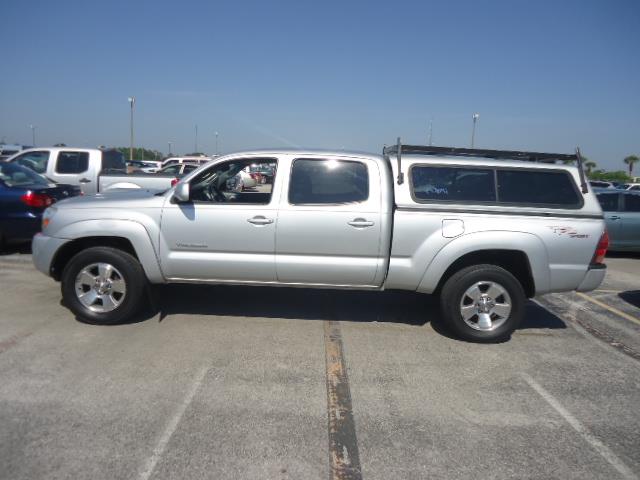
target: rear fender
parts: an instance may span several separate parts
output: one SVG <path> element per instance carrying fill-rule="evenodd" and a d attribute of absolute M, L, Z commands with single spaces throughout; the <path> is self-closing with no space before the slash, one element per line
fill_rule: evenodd
<path fill-rule="evenodd" d="M 436 290 L 443 275 L 454 262 L 466 254 L 484 250 L 514 250 L 524 252 L 528 259 L 534 283 L 536 295 L 548 292 L 550 287 L 550 275 L 548 255 L 545 245 L 536 235 L 522 232 L 500 231 L 484 231 L 461 236 L 445 245 L 435 256 L 427 268 L 418 287 L 417 291 L 424 293 L 432 293 Z"/>

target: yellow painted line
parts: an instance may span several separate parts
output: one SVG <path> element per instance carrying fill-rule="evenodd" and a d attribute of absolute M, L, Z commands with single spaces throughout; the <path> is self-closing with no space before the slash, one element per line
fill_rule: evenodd
<path fill-rule="evenodd" d="M 578 295 L 586 300 L 591 302 L 605 309 L 610 311 L 615 314 L 632 322 L 640 325 L 640 319 L 634 317 L 628 314 L 608 305 L 585 294 L 581 292 L 574 292 Z"/>

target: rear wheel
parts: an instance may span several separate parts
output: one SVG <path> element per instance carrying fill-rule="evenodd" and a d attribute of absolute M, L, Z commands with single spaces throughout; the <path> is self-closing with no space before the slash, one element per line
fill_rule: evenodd
<path fill-rule="evenodd" d="M 70 261 L 63 271 L 61 288 L 64 301 L 70 310 L 82 321 L 95 324 L 115 324 L 129 321 L 140 308 L 143 298 L 146 298 L 145 289 L 147 282 L 143 269 L 135 257 L 123 251 L 108 247 L 93 247 L 76 254 Z"/>
<path fill-rule="evenodd" d="M 441 299 L 441 308 L 446 321 L 453 331 L 464 339 L 476 342 L 497 342 L 509 338 L 523 317 L 526 299 L 523 289 L 519 281 L 509 271 L 494 265 L 474 265 L 458 271 L 447 280 L 442 290 Z"/>

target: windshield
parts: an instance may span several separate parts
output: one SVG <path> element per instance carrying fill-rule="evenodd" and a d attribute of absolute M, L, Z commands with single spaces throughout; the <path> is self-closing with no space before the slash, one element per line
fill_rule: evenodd
<path fill-rule="evenodd" d="M 0 179 L 6 186 L 11 187 L 33 185 L 48 185 L 49 183 L 48 179 L 43 176 L 38 174 L 31 170 L 14 163 L 0 163 Z"/>

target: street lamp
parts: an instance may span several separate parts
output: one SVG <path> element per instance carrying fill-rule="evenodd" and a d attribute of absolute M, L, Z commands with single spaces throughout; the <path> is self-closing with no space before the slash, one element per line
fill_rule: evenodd
<path fill-rule="evenodd" d="M 36 127 L 32 124 L 31 123 L 30 128 L 32 132 L 32 144 L 34 148 L 36 146 L 35 133 L 35 129 Z"/>
<path fill-rule="evenodd" d="M 474 148 L 475 138 L 476 124 L 479 117 L 479 115 L 478 113 L 474 113 L 472 117 L 473 121 L 472 133 L 471 142 L 471 148 Z"/>
<path fill-rule="evenodd" d="M 218 142 L 218 137 L 219 135 L 217 131 L 215 132 L 216 148 L 216 155 L 219 155 Z"/>
<path fill-rule="evenodd" d="M 195 128 L 195 148 L 194 153 L 197 153 L 198 151 L 198 127 L 196 123 Z"/>
<path fill-rule="evenodd" d="M 134 111 L 135 97 L 128 97 L 128 101 L 130 104 L 130 161 L 133 161 L 133 153 L 134 137 L 133 114 Z"/>
<path fill-rule="evenodd" d="M 172 154 L 172 143 L 170 140 L 168 143 L 169 152 L 169 156 L 173 155 Z"/>

